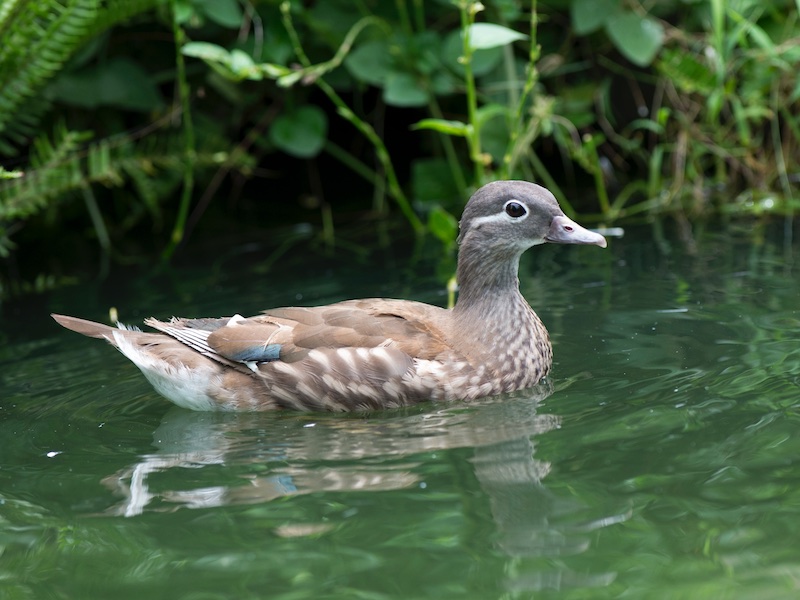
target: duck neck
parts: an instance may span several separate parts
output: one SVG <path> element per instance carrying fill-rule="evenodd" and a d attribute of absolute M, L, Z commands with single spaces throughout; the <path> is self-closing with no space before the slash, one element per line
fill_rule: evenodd
<path fill-rule="evenodd" d="M 512 248 L 501 250 L 484 246 L 462 247 L 459 256 L 457 274 L 459 285 L 459 297 L 454 309 L 456 315 L 473 315 L 477 317 L 490 318 L 493 312 L 500 306 L 517 305 L 520 299 L 527 306 L 519 291 L 518 269 L 521 252 Z"/>
<path fill-rule="evenodd" d="M 519 291 L 518 268 L 521 253 L 510 252 L 505 256 L 497 256 L 497 249 L 492 252 L 468 249 L 460 254 L 458 270 L 460 285 L 459 298 L 453 310 L 452 335 L 467 358 L 478 370 L 498 384 L 492 392 L 508 391 L 535 384 L 549 370 L 552 354 L 546 329 Z"/>

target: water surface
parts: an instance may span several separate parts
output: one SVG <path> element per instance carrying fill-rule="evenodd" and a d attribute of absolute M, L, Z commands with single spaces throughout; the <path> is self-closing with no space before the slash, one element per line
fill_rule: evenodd
<path fill-rule="evenodd" d="M 341 250 L 333 258 L 297 253 L 288 264 L 220 262 L 70 288 L 4 309 L 0 331 L 0 598 L 216 599 L 221 598 L 793 598 L 800 594 L 800 286 L 792 261 L 800 249 L 786 244 L 782 229 L 699 234 L 693 246 L 642 227 L 607 248 L 535 247 L 522 262 L 521 287 L 552 333 L 557 361 L 548 384 L 523 393 L 466 404 L 432 405 L 365 415 L 287 414 L 226 415 L 188 412 L 161 400 L 132 365 L 106 345 L 59 329 L 46 315 L 53 311 L 101 319 L 110 305 L 124 318 L 245 314 L 275 305 L 324 303 L 358 296 L 391 296 L 445 303 L 435 264 L 423 262 L 410 269 L 407 258 L 377 253 L 365 259 Z"/>

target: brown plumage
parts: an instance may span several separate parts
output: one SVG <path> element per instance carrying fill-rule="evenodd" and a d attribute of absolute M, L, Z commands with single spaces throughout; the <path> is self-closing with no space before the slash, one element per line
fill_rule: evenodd
<path fill-rule="evenodd" d="M 552 194 L 538 185 L 520 181 L 499 181 L 480 188 L 468 202 L 460 223 L 458 276 L 461 293 L 452 311 L 413 301 L 381 299 L 352 300 L 319 307 L 296 307 L 273 309 L 251 318 L 192 319 L 174 318 L 167 323 L 150 318 L 144 322 L 159 333 L 146 333 L 117 324 L 118 328 L 63 315 L 52 315 L 60 325 L 87 336 L 106 339 L 136 364 L 160 393 L 180 406 L 197 410 L 266 410 L 282 408 L 339 411 L 403 406 L 426 400 L 469 399 L 532 387 L 548 373 L 553 357 L 546 329 L 519 292 L 517 275 L 519 259 L 526 248 L 545 242 L 606 245 L 604 238 L 577 225 L 563 214 Z"/>

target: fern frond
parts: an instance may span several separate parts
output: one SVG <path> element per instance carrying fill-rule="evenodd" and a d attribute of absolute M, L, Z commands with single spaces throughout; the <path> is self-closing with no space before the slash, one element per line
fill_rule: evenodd
<path fill-rule="evenodd" d="M 0 136 L 0 154 L 7 156 L 14 156 L 18 154 L 17 148 L 25 145 L 39 132 L 38 127 L 42 118 L 52 105 L 49 99 L 42 95 L 26 100 L 24 110 L 17 113 Z"/>
<path fill-rule="evenodd" d="M 0 4 L 0 39 L 5 39 L 5 35 L 7 32 L 9 25 L 12 21 L 15 14 L 19 12 L 24 2 L 23 0 L 6 0 Z"/>
<path fill-rule="evenodd" d="M 0 154 L 12 156 L 17 154 L 16 146 L 22 146 L 33 135 L 42 117 L 52 105 L 42 93 L 43 88 L 62 68 L 65 62 L 91 38 L 132 17 L 151 10 L 169 0 L 6 0 L 0 3 L 0 73 Z"/>
<path fill-rule="evenodd" d="M 180 135 L 170 132 L 154 135 L 138 140 L 127 137 L 111 138 L 87 144 L 89 133 L 69 131 L 61 125 L 51 138 L 41 137 L 35 141 L 30 170 L 26 171 L 24 177 L 0 181 L 0 224 L 31 216 L 56 200 L 76 191 L 98 184 L 108 187 L 121 187 L 131 178 L 143 202 L 154 217 L 160 217 L 157 202 L 174 183 L 174 174 L 180 173 L 187 161 Z M 192 163 L 197 169 L 224 164 L 231 159 L 222 140 L 209 140 L 202 146 L 209 149 L 193 158 Z M 246 154 L 237 158 L 237 164 L 249 166 L 251 159 Z M 161 188 L 157 183 L 167 179 L 168 188 Z"/>
<path fill-rule="evenodd" d="M 54 0 L 27 2 L 24 10 L 16 11 L 6 33 L 6 38 L 0 48 L 0 136 L 25 110 L 21 109 L 26 101 L 37 96 L 43 87 L 59 70 L 80 45 L 92 25 L 97 19 L 99 0 L 67 0 L 65 6 Z"/>
<path fill-rule="evenodd" d="M 47 205 L 52 199 L 67 189 L 73 189 L 82 181 L 81 170 L 74 160 L 69 159 L 76 151 L 82 141 L 86 139 L 86 134 L 81 132 L 70 132 L 61 128 L 56 133 L 52 142 L 43 136 L 36 140 L 31 160 L 31 167 L 22 178 L 0 183 L 0 221 L 8 221 L 26 217 L 37 212 Z"/>

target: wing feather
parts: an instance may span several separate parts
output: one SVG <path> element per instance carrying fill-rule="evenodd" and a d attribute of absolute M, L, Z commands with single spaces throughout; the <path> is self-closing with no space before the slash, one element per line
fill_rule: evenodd
<path fill-rule="evenodd" d="M 238 316 L 219 319 L 173 319 L 166 323 L 151 318 L 144 321 L 150 326 L 180 341 L 204 355 L 224 363 L 268 362 L 274 360 L 289 363 L 302 361 L 314 350 L 391 348 L 404 354 L 410 359 L 437 360 L 453 352 L 447 341 L 446 336 L 435 324 L 444 309 L 416 302 L 374 299 L 347 301 L 320 307 L 290 307 L 271 310 L 249 319 Z"/>

